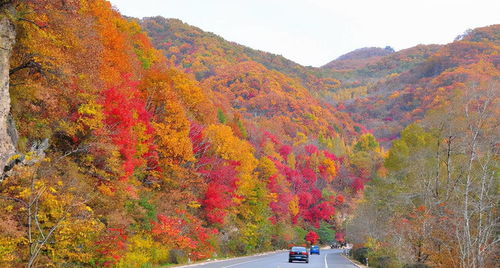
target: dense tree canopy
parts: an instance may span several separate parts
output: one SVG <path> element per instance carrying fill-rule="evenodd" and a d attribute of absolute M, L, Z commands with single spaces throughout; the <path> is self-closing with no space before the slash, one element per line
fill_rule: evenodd
<path fill-rule="evenodd" d="M 491 264 L 491 252 L 498 249 L 491 237 L 496 224 L 498 151 L 498 25 L 479 29 L 446 46 L 421 46 L 401 52 L 386 51 L 368 62 L 358 62 L 355 70 L 303 67 L 282 57 L 244 47 L 175 20 L 125 18 L 105 0 L 14 0 L 17 10 L 7 18 L 16 24 L 16 44 L 12 52 L 10 71 L 11 114 L 16 126 L 17 154 L 11 158 L 12 168 L 0 183 L 0 266 L 78 266 L 141 267 L 181 263 L 219 256 L 236 256 L 297 245 L 343 241 L 348 228 L 372 231 L 375 226 L 384 225 L 374 233 L 359 232 L 347 239 L 370 246 L 378 254 L 398 236 L 403 246 L 392 254 L 407 262 L 430 263 L 437 266 L 481 267 Z M 370 214 L 368 228 L 353 219 L 348 226 L 345 220 L 353 213 L 384 211 L 385 219 Z M 389 88 L 385 95 L 356 98 Z M 388 151 L 380 146 L 390 140 L 395 140 Z M 459 260 L 448 260 L 452 254 L 461 256 Z"/>

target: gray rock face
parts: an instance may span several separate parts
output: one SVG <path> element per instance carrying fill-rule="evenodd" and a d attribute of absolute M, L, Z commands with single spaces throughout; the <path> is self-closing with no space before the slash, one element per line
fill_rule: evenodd
<path fill-rule="evenodd" d="M 15 27 L 7 17 L 3 15 L 0 10 L 0 179 L 3 175 L 4 169 L 9 159 L 16 151 L 13 139 L 9 134 L 12 130 L 9 131 L 9 125 L 12 125 L 9 119 L 10 107 L 9 82 L 9 73 L 10 65 L 9 61 L 14 43 L 15 43 Z"/>

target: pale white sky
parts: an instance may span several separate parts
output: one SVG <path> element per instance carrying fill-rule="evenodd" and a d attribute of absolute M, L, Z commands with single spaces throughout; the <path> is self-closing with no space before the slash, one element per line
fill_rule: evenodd
<path fill-rule="evenodd" d="M 139 18 L 159 15 L 169 18 L 177 18 L 187 23 L 216 34 L 228 40 L 257 49 L 282 55 L 296 62 L 304 65 L 321 66 L 341 55 L 358 48 L 373 46 L 384 47 L 389 45 L 398 50 L 421 44 L 442 44 L 451 42 L 458 35 L 468 29 L 500 23 L 500 0 L 109 0 L 122 14 Z"/>

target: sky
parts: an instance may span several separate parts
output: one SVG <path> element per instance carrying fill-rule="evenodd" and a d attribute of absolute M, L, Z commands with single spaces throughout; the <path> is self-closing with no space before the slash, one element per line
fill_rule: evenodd
<path fill-rule="evenodd" d="M 206 31 L 214 33 L 228 40 L 253 48 L 281 55 L 303 65 L 321 66 L 346 53 L 361 47 L 381 47 L 390 46 L 397 50 L 408 48 L 420 44 L 443 44 L 451 42 L 459 35 L 469 29 L 500 23 L 500 0 L 314 0 L 110 0 L 114 7 L 125 15 L 139 18 L 159 15 L 168 18 L 176 18 Z"/>

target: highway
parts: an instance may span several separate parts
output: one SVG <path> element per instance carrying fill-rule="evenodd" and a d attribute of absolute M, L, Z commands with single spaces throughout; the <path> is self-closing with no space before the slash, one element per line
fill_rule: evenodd
<path fill-rule="evenodd" d="M 301 262 L 288 263 L 288 251 L 285 251 L 266 255 L 245 257 L 232 259 L 221 261 L 208 262 L 204 263 L 182 266 L 180 267 L 205 268 L 301 268 L 299 267 L 308 268 L 355 268 L 357 267 L 344 257 L 339 254 L 343 251 L 340 249 L 326 249 L 321 251 L 321 255 L 314 255 L 310 256 L 309 263 Z"/>

